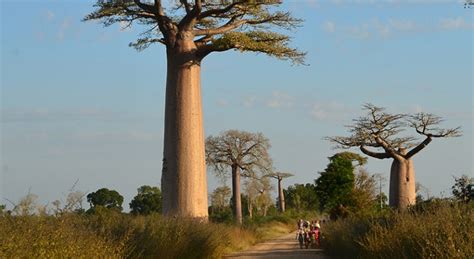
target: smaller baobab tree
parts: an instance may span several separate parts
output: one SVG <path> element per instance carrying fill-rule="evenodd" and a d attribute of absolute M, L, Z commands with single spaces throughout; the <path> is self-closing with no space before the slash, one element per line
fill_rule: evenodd
<path fill-rule="evenodd" d="M 273 189 L 270 183 L 270 179 L 267 177 L 260 177 L 258 175 L 248 178 L 244 183 L 244 193 L 247 198 L 247 207 L 249 214 L 249 218 L 253 218 L 253 213 L 254 211 L 258 213 L 262 216 L 266 216 L 269 208 L 273 205 L 273 201 L 271 197 L 270 193 Z"/>
<path fill-rule="evenodd" d="M 345 148 L 358 147 L 366 155 L 379 159 L 393 159 L 390 176 L 389 205 L 400 209 L 404 209 L 416 203 L 415 180 L 415 174 L 412 158 L 429 144 L 435 138 L 456 137 L 461 135 L 460 128 L 441 129 L 437 126 L 442 122 L 441 118 L 435 115 L 427 113 L 419 113 L 412 115 L 387 113 L 384 108 L 378 107 L 371 104 L 366 104 L 362 107 L 367 111 L 366 115 L 353 120 L 354 124 L 347 126 L 352 135 L 348 137 L 329 137 L 328 139 L 334 143 L 340 148 Z M 407 128 L 412 128 L 420 135 L 424 137 L 423 141 L 419 142 L 415 137 L 402 135 L 402 132 Z"/>
<path fill-rule="evenodd" d="M 270 177 L 278 180 L 278 204 L 280 212 L 285 212 L 285 200 L 282 185 L 282 180 L 289 177 L 293 176 L 294 175 L 290 173 L 280 172 L 275 172 L 268 174 L 265 176 Z"/>
<path fill-rule="evenodd" d="M 270 146 L 269 140 L 261 133 L 253 133 L 235 130 L 228 130 L 217 136 L 209 136 L 206 140 L 206 162 L 214 171 L 219 176 L 225 177 L 230 169 L 232 180 L 232 188 L 233 212 L 235 220 L 238 224 L 242 224 L 242 209 L 240 181 L 240 177 L 250 177 L 255 178 L 258 173 L 263 174 L 271 170 L 272 162 L 268 153 Z"/>

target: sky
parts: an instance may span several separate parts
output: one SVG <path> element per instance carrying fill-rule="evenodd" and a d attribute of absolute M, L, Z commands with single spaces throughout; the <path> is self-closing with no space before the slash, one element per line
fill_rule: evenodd
<path fill-rule="evenodd" d="M 292 45 L 307 53 L 306 66 L 297 66 L 260 54 L 232 51 L 209 55 L 202 63 L 202 81 L 205 136 L 214 135 L 229 129 L 261 132 L 270 139 L 275 170 L 294 173 L 284 183 L 284 187 L 297 183 L 312 183 L 325 168 L 329 157 L 339 151 L 324 137 L 348 134 L 344 125 L 350 125 L 352 119 L 364 114 L 361 108 L 364 103 L 373 103 L 395 113 L 429 112 L 444 117 L 444 127 L 462 126 L 463 136 L 458 138 L 436 139 L 414 158 L 416 179 L 430 191 L 423 195 L 449 197 L 454 176 L 465 174 L 473 177 L 473 52 L 474 8 L 464 8 L 463 0 L 296 0 L 285 2 L 281 8 L 304 20 L 302 26 L 291 32 Z M 39 203 L 46 204 L 58 199 L 64 201 L 71 188 L 88 193 L 103 187 L 116 190 L 125 197 L 124 206 L 125 210 L 141 185 L 160 186 L 163 140 L 164 94 L 166 61 L 163 47 L 155 44 L 141 53 L 127 46 L 143 31 L 141 27 L 124 28 L 118 24 L 105 28 L 96 22 L 81 22 L 82 18 L 93 10 L 94 1 L 65 0 L 61 1 L 1 0 L 1 104 L 0 203 L 10 206 L 28 193 L 37 194 Z M 378 173 L 388 178 L 391 161 L 369 158 L 366 168 L 370 173 Z M 209 193 L 220 184 L 212 172 L 208 170 Z M 388 183 L 383 187 L 387 194 Z"/>

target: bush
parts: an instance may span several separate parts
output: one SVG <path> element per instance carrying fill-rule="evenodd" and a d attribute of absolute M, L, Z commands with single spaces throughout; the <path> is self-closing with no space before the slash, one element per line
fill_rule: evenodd
<path fill-rule="evenodd" d="M 323 229 L 323 246 L 328 253 L 338 257 L 351 258 L 357 257 L 362 258 L 474 258 L 474 252 L 474 211 L 472 205 L 461 204 L 442 200 L 436 200 L 405 212 L 392 212 L 385 216 L 373 218 L 350 218 L 332 222 Z"/>
<path fill-rule="evenodd" d="M 0 216 L 0 258 L 144 258 L 219 258 L 225 253 L 246 248 L 256 243 L 258 239 L 257 231 L 230 225 L 210 223 L 205 223 L 190 219 L 165 218 L 157 214 L 153 214 L 145 216 L 134 216 L 109 209 L 97 207 L 94 214 L 79 214 L 69 213 L 56 216 Z"/>
<path fill-rule="evenodd" d="M 123 247 L 112 241 L 95 235 L 88 229 L 84 223 L 83 218 L 74 216 L 64 216 L 60 218 L 56 218 L 51 216 L 44 216 L 40 217 L 34 216 L 6 216 L 0 218 L 0 254 L 0 258 L 105 258 L 118 258 L 123 251 Z"/>

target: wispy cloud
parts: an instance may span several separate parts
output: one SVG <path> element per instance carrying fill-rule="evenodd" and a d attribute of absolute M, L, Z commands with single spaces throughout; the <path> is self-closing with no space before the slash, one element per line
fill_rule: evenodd
<path fill-rule="evenodd" d="M 224 107 L 228 105 L 228 101 L 225 99 L 218 99 L 216 103 L 219 107 Z"/>
<path fill-rule="evenodd" d="M 467 23 L 464 19 L 463 17 L 457 17 L 453 18 L 442 18 L 440 21 L 439 25 L 440 29 L 446 30 L 450 30 L 469 29 L 474 29 L 474 24 L 472 23 Z"/>
<path fill-rule="evenodd" d="M 70 120 L 74 120 L 93 119 L 98 120 L 121 119 L 125 119 L 131 116 L 130 114 L 126 114 L 116 111 L 109 111 L 104 109 L 96 108 L 83 108 L 75 110 L 53 110 L 42 108 L 34 108 L 36 109 L 14 110 L 3 110 L 1 113 L 1 123 L 24 122 L 49 122 Z"/>
<path fill-rule="evenodd" d="M 266 102 L 266 106 L 272 108 L 289 108 L 293 106 L 295 98 L 285 93 L 278 91 L 273 91 L 272 93 L 272 97 Z"/>
<path fill-rule="evenodd" d="M 336 120 L 337 121 L 345 119 L 352 114 L 351 110 L 342 103 L 334 102 L 321 102 L 312 104 L 309 112 L 311 117 L 316 120 L 321 121 L 332 120 L 332 121 Z"/>
<path fill-rule="evenodd" d="M 321 24 L 321 29 L 327 33 L 340 35 L 338 36 L 353 38 L 361 40 L 378 39 L 386 39 L 401 35 L 425 33 L 440 31 L 467 29 L 474 29 L 474 24 L 466 22 L 463 17 L 456 17 L 454 18 L 444 18 L 440 19 L 438 24 L 424 24 L 413 21 L 415 20 L 403 19 L 397 19 L 391 18 L 385 21 L 382 21 L 376 18 L 369 21 L 365 21 L 358 24 L 342 25 L 344 24 L 337 24 L 333 21 L 326 21 Z"/>
<path fill-rule="evenodd" d="M 44 18 L 45 17 L 47 21 L 53 21 L 55 17 L 54 11 L 53 13 L 51 10 L 46 10 L 44 14 Z"/>
<path fill-rule="evenodd" d="M 249 108 L 254 106 L 257 102 L 257 97 L 253 95 L 249 96 L 245 96 L 242 102 L 242 105 L 245 107 Z"/>
<path fill-rule="evenodd" d="M 71 20 L 70 18 L 66 18 L 61 22 L 59 30 L 57 34 L 57 38 L 59 41 L 63 41 L 65 39 L 65 35 L 67 31 L 71 28 Z"/>
<path fill-rule="evenodd" d="M 336 24 L 332 21 L 327 21 L 323 23 L 322 28 L 325 31 L 329 33 L 333 33 L 336 32 Z"/>

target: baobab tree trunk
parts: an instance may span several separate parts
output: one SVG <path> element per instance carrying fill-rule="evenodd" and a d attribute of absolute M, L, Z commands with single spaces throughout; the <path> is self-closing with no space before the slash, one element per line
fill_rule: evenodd
<path fill-rule="evenodd" d="M 233 206 L 233 214 L 235 219 L 235 223 L 242 224 L 242 215 L 241 202 L 240 181 L 240 168 L 237 166 L 233 165 L 232 168 L 232 176 Z"/>
<path fill-rule="evenodd" d="M 202 119 L 202 107 L 200 81 L 200 62 L 193 54 L 196 47 L 193 41 L 183 41 L 177 43 L 175 48 L 167 48 L 167 71 L 165 117 L 164 150 L 162 178 L 163 214 L 184 217 L 200 218 L 207 219 L 208 215 L 207 188 L 203 126 Z"/>
<path fill-rule="evenodd" d="M 249 195 L 248 198 L 248 206 L 249 218 L 252 218 L 253 216 L 253 207 L 252 202 Z"/>
<path fill-rule="evenodd" d="M 281 212 L 285 212 L 285 202 L 283 190 L 282 185 L 282 178 L 278 178 L 278 182 L 279 204 L 279 208 Z"/>
<path fill-rule="evenodd" d="M 414 171 L 413 160 L 409 159 L 394 159 L 391 168 L 390 180 L 389 201 L 389 206 L 397 208 L 400 210 L 405 210 L 409 205 L 414 205 L 416 201 L 415 182 L 415 175 Z"/>

